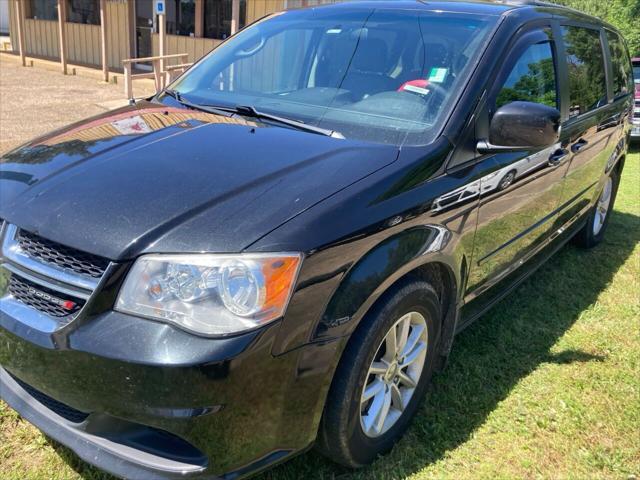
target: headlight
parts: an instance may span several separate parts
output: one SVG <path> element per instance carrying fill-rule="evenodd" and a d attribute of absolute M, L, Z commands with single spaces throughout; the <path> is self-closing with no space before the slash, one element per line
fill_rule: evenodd
<path fill-rule="evenodd" d="M 170 322 L 194 332 L 209 335 L 223 335 L 254 328 L 281 317 L 284 313 L 292 292 L 301 261 L 300 254 L 241 254 L 235 255 L 193 254 L 189 255 L 146 255 L 137 260 L 128 275 L 118 297 L 115 309 L 121 312 Z"/>

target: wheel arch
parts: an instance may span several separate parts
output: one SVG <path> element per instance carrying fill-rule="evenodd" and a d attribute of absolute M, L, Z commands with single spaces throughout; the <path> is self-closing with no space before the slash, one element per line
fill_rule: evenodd
<path fill-rule="evenodd" d="M 464 278 L 466 269 L 466 258 L 462 260 L 460 267 L 456 268 L 451 256 L 440 251 L 435 251 L 425 255 L 415 255 L 403 264 L 372 289 L 366 300 L 355 311 L 347 323 L 348 329 L 343 336 L 340 349 L 334 360 L 330 378 L 327 383 L 327 393 L 332 388 L 335 382 L 335 373 L 343 361 L 344 355 L 356 338 L 354 334 L 362 328 L 366 328 L 366 318 L 389 297 L 406 283 L 415 279 L 425 281 L 434 288 L 442 306 L 443 315 L 439 331 L 438 347 L 440 351 L 435 369 L 440 371 L 446 363 L 455 331 L 458 317 L 458 302 L 459 286 Z M 326 311 L 325 316 L 335 311 L 335 304 L 340 295 L 349 295 L 352 291 L 346 277 L 341 288 L 337 289 Z M 366 255 L 348 272 L 357 274 L 358 269 L 366 267 Z M 327 401 L 321 401 L 319 413 L 323 417 Z"/>
<path fill-rule="evenodd" d="M 451 232 L 444 227 L 437 225 L 427 225 L 409 229 L 389 238 L 374 247 L 350 268 L 329 301 L 322 317 L 313 334 L 313 340 L 319 340 L 323 338 L 350 337 L 362 323 L 370 311 L 401 283 L 413 278 L 428 281 L 436 291 L 442 305 L 443 317 L 440 332 L 445 345 L 444 354 L 448 354 L 455 329 L 460 287 L 464 280 L 467 262 L 463 254 L 460 262 L 452 252 L 449 243 L 452 238 Z"/>

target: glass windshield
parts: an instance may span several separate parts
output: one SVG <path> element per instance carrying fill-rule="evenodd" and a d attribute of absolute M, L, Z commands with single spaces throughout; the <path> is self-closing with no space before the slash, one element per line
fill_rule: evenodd
<path fill-rule="evenodd" d="M 634 64 L 633 67 L 633 76 L 636 83 L 639 82 L 640 82 L 640 64 Z"/>
<path fill-rule="evenodd" d="M 249 27 L 218 47 L 170 87 L 191 103 L 222 106 L 248 105 L 262 111 L 338 132 L 348 138 L 395 144 L 409 143 L 414 144 L 426 143 L 438 122 L 454 103 L 457 95 L 495 25 L 497 17 L 466 14 L 412 10 L 377 10 L 341 7 L 290 11 L 274 15 Z"/>

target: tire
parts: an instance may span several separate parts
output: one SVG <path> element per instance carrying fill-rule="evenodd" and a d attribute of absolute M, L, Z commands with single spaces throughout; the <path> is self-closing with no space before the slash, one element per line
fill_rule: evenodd
<path fill-rule="evenodd" d="M 578 231 L 573 239 L 575 244 L 583 248 L 591 248 L 602 242 L 607 228 L 614 205 L 617 194 L 619 183 L 619 172 L 612 170 L 603 187 L 596 203 L 589 212 L 586 223 L 582 229 Z M 602 204 L 603 199 L 607 194 L 609 190 L 609 200 L 603 217 Z"/>
<path fill-rule="evenodd" d="M 363 320 L 351 337 L 336 371 L 328 396 L 320 426 L 317 448 L 321 453 L 337 463 L 353 468 L 361 467 L 370 463 L 379 455 L 389 451 L 406 430 L 424 395 L 434 369 L 437 357 L 437 348 L 442 317 L 442 308 L 435 290 L 429 283 L 419 280 L 408 280 L 398 285 L 381 299 Z M 408 339 L 405 347 L 412 352 L 417 352 L 420 345 L 426 344 L 421 371 L 417 374 L 417 367 L 401 367 L 400 374 L 392 361 L 385 375 L 374 375 L 369 372 L 375 358 L 378 366 L 384 364 L 381 354 L 387 355 L 387 334 L 391 328 L 402 338 L 402 328 L 407 320 L 410 324 Z M 377 396 L 362 404 L 365 382 L 369 388 L 384 384 L 384 396 L 388 390 L 397 394 L 392 399 L 387 422 L 383 424 L 389 428 L 377 432 L 375 426 L 381 422 L 371 422 L 374 426 L 365 433 L 366 426 L 375 416 L 366 412 L 373 411 Z M 419 336 L 423 318 L 426 329 L 426 339 Z M 410 387 L 404 384 L 408 377 L 415 385 L 409 399 Z M 413 338 L 420 338 L 414 350 L 409 348 Z M 415 355 L 409 354 L 404 357 L 406 362 Z M 403 407 L 402 413 L 397 408 L 397 403 Z M 417 357 L 412 366 L 423 358 Z M 395 382 L 395 387 L 385 381 Z M 383 390 L 377 390 L 379 395 L 383 395 Z M 398 391 L 404 401 L 398 399 Z"/>
<path fill-rule="evenodd" d="M 504 190 L 513 184 L 514 181 L 517 173 L 516 170 L 511 170 L 504 175 L 498 184 L 498 186 L 497 190 L 500 191 Z"/>

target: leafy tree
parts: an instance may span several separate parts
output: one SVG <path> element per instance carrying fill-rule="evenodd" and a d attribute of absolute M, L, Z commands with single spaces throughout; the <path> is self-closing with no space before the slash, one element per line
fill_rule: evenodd
<path fill-rule="evenodd" d="M 604 61 L 598 33 L 593 30 L 570 27 L 564 28 L 567 53 L 569 80 L 572 108 L 579 108 L 579 112 L 583 113 L 593 108 L 606 99 L 606 82 L 605 73 L 602 67 Z"/>
<path fill-rule="evenodd" d="M 631 56 L 640 56 L 640 0 L 552 0 L 556 3 L 564 5 L 594 16 L 608 22 L 618 28 L 625 38 L 628 45 Z"/>
<path fill-rule="evenodd" d="M 512 87 L 503 87 L 499 93 L 496 103 L 496 108 L 514 101 L 526 101 L 545 104 L 552 107 L 556 107 L 555 78 L 554 73 L 553 62 L 551 58 L 549 58 L 528 64 L 528 73 L 520 77 Z"/>

